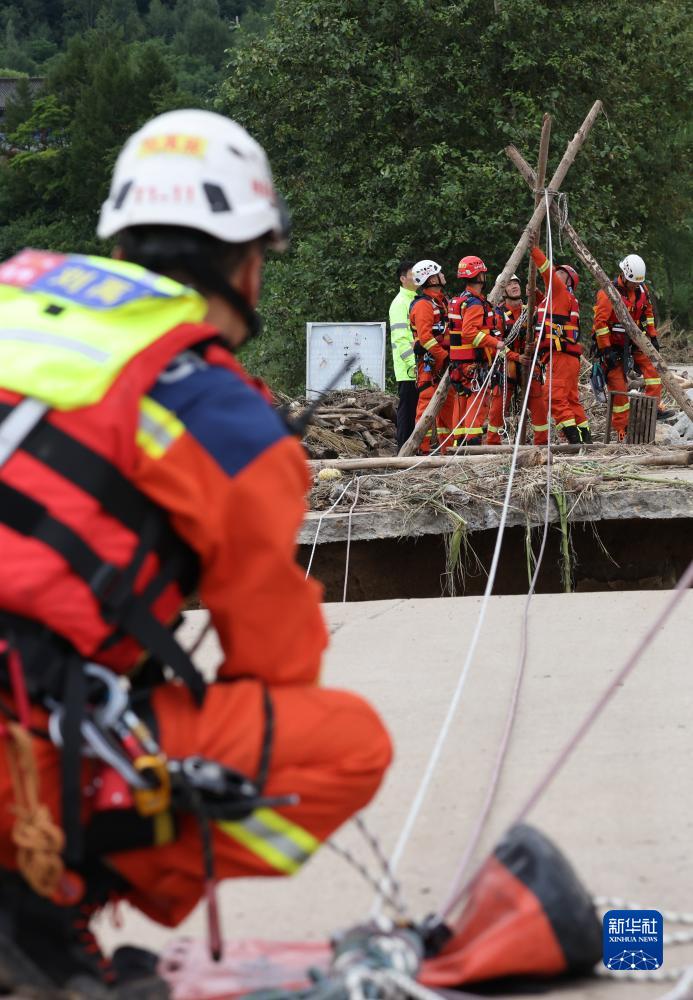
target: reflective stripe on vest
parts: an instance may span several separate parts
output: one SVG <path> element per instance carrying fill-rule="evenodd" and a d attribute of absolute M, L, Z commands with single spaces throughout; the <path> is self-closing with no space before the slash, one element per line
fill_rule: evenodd
<path fill-rule="evenodd" d="M 169 279 L 154 275 L 137 265 L 94 257 L 66 256 L 25 251 L 0 266 L 0 387 L 39 399 L 55 409 L 72 410 L 99 402 L 128 363 L 176 325 L 201 322 L 208 310 L 204 299 L 195 291 Z M 27 345 L 40 346 L 41 350 L 27 350 Z"/>
<path fill-rule="evenodd" d="M 140 409 L 138 427 L 136 439 L 137 444 L 153 458 L 158 459 L 162 457 L 175 440 L 185 433 L 185 426 L 173 413 L 154 400 L 148 397 L 143 397 L 140 402 Z"/>

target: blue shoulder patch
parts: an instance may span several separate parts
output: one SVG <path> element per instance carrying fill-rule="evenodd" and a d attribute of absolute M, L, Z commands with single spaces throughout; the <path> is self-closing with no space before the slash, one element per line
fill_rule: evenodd
<path fill-rule="evenodd" d="M 168 293 L 158 290 L 149 282 L 111 271 L 106 262 L 101 264 L 80 255 L 71 255 L 52 269 L 40 275 L 28 287 L 33 291 L 46 292 L 51 293 L 80 305 L 98 309 L 109 309 L 124 305 L 137 299 L 169 297 Z"/>
<path fill-rule="evenodd" d="M 186 353 L 175 360 L 161 376 L 149 394 L 155 401 L 175 413 L 189 432 L 210 454 L 228 475 L 232 476 L 238 473 L 275 442 L 289 434 L 281 419 L 268 403 L 236 374 L 226 369 L 207 365 L 197 357 Z"/>

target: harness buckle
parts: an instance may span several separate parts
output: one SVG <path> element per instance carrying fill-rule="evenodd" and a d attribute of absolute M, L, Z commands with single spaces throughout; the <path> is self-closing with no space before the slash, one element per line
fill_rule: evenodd
<path fill-rule="evenodd" d="M 144 754 L 133 761 L 135 769 L 140 773 L 148 772 L 155 777 L 157 783 L 153 787 L 133 789 L 133 797 L 136 808 L 139 814 L 144 817 L 150 817 L 166 811 L 170 807 L 171 797 L 171 783 L 167 759 L 163 753 L 153 754 Z"/>
<path fill-rule="evenodd" d="M 123 606 L 128 595 L 128 588 L 122 585 L 122 570 L 112 563 L 104 562 L 99 565 L 88 584 L 101 606 L 104 619 L 111 624 L 113 618 Z"/>

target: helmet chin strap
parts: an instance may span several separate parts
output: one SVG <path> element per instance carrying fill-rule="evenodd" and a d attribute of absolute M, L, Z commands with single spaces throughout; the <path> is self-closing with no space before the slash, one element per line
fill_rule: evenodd
<path fill-rule="evenodd" d="M 246 326 L 248 339 L 258 336 L 262 328 L 260 317 L 245 297 L 232 285 L 221 271 L 200 252 L 200 247 L 196 242 L 178 238 L 177 243 L 172 246 L 170 242 L 158 236 L 153 236 L 145 241 L 138 247 L 134 258 L 136 262 L 149 269 L 161 273 L 168 273 L 182 271 L 199 284 L 201 288 L 222 298 L 240 317 Z"/>
<path fill-rule="evenodd" d="M 208 291 L 221 297 L 243 320 L 247 329 L 249 339 L 259 335 L 262 327 L 261 320 L 257 312 L 248 301 L 216 268 L 200 261 L 198 256 L 182 254 L 179 258 L 181 266 Z"/>

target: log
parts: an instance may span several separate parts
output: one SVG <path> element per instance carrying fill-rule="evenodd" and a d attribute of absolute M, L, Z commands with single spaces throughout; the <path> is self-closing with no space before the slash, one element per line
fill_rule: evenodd
<path fill-rule="evenodd" d="M 602 101 L 596 101 L 582 124 L 567 147 L 561 160 L 547 188 L 549 206 L 553 203 L 553 199 L 578 154 L 602 109 Z M 541 198 L 529 222 L 525 228 L 514 250 L 488 296 L 488 300 L 494 305 L 498 303 L 502 289 L 504 289 L 507 279 L 517 268 L 528 248 L 531 236 L 541 226 L 546 210 L 546 199 Z"/>
<path fill-rule="evenodd" d="M 318 471 L 323 468 L 332 468 L 344 471 L 373 471 L 379 469 L 410 469 L 452 467 L 459 463 L 480 458 L 486 459 L 490 456 L 509 456 L 515 448 L 511 445 L 501 446 L 475 446 L 461 454 L 450 456 L 421 456 L 415 461 L 402 456 L 349 459 L 326 459 L 308 460 L 311 471 Z M 552 445 L 551 453 L 559 458 L 574 456 L 581 461 L 605 460 L 611 462 L 616 459 L 630 462 L 636 459 L 650 459 L 653 465 L 667 464 L 670 458 L 673 465 L 693 465 L 693 445 L 668 445 L 663 453 L 659 445 L 656 453 L 642 455 L 642 446 L 632 446 L 635 450 L 631 452 L 629 446 L 596 442 L 590 445 Z M 546 446 L 525 445 L 518 449 L 520 455 L 536 456 L 542 459 L 536 464 L 545 464 Z"/>
<path fill-rule="evenodd" d="M 546 209 L 546 200 L 551 204 L 553 199 L 602 109 L 602 101 L 596 101 L 582 124 L 567 147 L 561 160 L 550 182 L 547 199 L 541 199 L 505 266 L 488 297 L 489 302 L 494 306 L 498 303 L 501 291 L 505 286 L 508 276 L 513 273 L 527 250 L 531 236 L 543 220 Z M 447 395 L 450 383 L 449 373 L 447 370 L 442 377 L 437 389 L 409 438 L 402 447 L 399 454 L 405 457 L 415 453 L 428 430 L 432 427 L 436 417 Z"/>
<path fill-rule="evenodd" d="M 552 120 L 549 114 L 545 112 L 543 120 L 538 157 L 538 162 L 536 175 L 537 179 L 535 190 L 535 209 L 543 197 L 542 189 L 544 185 L 548 158 Z M 528 277 L 527 302 L 527 333 L 524 353 L 532 356 L 535 344 L 533 319 L 536 302 L 536 283 L 537 269 L 534 260 L 530 258 Z M 527 385 L 530 374 L 527 368 L 522 367 L 520 374 L 520 381 L 524 398 Z M 520 443 L 524 445 L 526 441 L 528 425 L 528 415 L 527 413 L 520 429 Z M 541 230 L 536 234 L 539 239 Z"/>
<path fill-rule="evenodd" d="M 651 343 L 649 338 L 636 325 L 617 290 L 570 222 L 566 222 L 562 230 L 579 257 L 609 298 L 619 320 L 625 327 L 631 340 L 654 364 L 661 376 L 663 385 L 688 417 L 693 421 L 693 402 L 687 396 L 684 388 Z M 531 188 L 535 187 L 536 174 L 513 145 L 506 148 L 506 153 Z M 552 204 L 550 209 L 558 220 L 558 208 Z"/>

